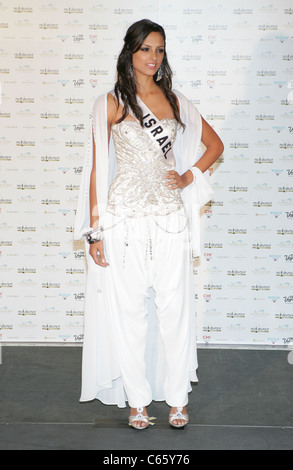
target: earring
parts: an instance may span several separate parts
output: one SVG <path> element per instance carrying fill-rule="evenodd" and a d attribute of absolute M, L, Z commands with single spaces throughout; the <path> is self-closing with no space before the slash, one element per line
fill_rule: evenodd
<path fill-rule="evenodd" d="M 133 78 L 134 76 L 133 67 L 132 63 L 129 70 L 130 77 Z"/>
<path fill-rule="evenodd" d="M 162 66 L 160 66 L 159 71 L 158 69 L 156 81 L 160 81 L 163 77 L 164 75 L 164 71 L 162 70 Z"/>

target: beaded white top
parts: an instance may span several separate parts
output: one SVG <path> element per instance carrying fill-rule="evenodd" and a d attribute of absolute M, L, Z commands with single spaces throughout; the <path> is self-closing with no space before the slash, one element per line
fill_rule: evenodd
<path fill-rule="evenodd" d="M 130 120 L 125 120 L 120 123 L 112 125 L 112 131 L 116 154 L 117 164 L 117 172 L 109 191 L 107 210 L 115 215 L 137 217 L 144 215 L 166 215 L 182 208 L 183 204 L 180 193 L 180 189 L 172 190 L 167 187 L 165 176 L 167 171 L 171 169 L 164 157 L 161 149 L 158 143 L 149 136 L 143 129 L 138 121 Z M 163 119 L 161 122 L 168 131 L 170 137 L 173 145 L 175 140 L 177 131 L 177 121 L 174 119 Z"/>

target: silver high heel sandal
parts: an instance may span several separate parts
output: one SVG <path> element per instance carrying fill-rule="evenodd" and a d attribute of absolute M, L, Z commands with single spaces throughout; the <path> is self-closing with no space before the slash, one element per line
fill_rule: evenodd
<path fill-rule="evenodd" d="M 172 427 L 177 428 L 184 428 L 184 426 L 188 423 L 189 419 L 188 415 L 182 413 L 183 407 L 177 407 L 177 409 L 176 413 L 172 414 L 169 415 L 169 423 Z M 174 424 L 174 421 L 178 420 L 185 421 L 183 424 Z"/>
<path fill-rule="evenodd" d="M 134 428 L 140 430 L 145 429 L 148 427 L 149 423 L 149 417 L 142 414 L 143 412 L 143 407 L 139 407 L 138 409 L 137 407 L 137 414 L 133 416 L 129 416 L 129 425 Z M 141 426 L 140 423 L 142 422 L 147 424 L 145 426 Z"/>

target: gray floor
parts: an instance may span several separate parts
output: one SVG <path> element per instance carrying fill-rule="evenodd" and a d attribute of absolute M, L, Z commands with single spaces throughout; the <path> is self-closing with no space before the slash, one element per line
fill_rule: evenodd
<path fill-rule="evenodd" d="M 143 431 L 135 431 L 127 425 L 128 409 L 119 409 L 113 406 L 106 406 L 96 401 L 79 404 L 81 347 L 3 346 L 0 370 L 0 450 L 100 450 L 104 451 L 151 450 L 187 451 L 198 450 L 293 450 L 293 402 L 292 398 L 293 366 L 288 360 L 288 351 L 272 350 L 206 349 L 199 349 L 199 384 L 195 385 L 190 396 L 188 410 L 191 423 L 183 430 L 172 430 L 167 423 L 168 407 L 163 403 L 153 402 L 148 409 L 150 416 L 156 416 L 156 424 Z"/>

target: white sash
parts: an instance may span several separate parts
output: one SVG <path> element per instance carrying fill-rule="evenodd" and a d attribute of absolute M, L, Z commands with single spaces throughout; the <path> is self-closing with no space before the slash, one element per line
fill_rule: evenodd
<path fill-rule="evenodd" d="M 156 117 L 140 98 L 137 96 L 138 102 L 143 112 L 143 120 L 144 128 L 151 138 L 156 141 L 160 148 L 164 157 L 169 165 L 175 167 L 175 157 L 173 152 L 172 143 L 171 139 L 168 134 L 168 131 L 164 129 L 162 122 Z"/>
<path fill-rule="evenodd" d="M 153 140 L 155 140 L 161 149 L 163 155 L 167 162 L 170 166 L 175 167 L 176 163 L 175 157 L 173 151 L 171 138 L 168 136 L 168 132 L 164 128 L 161 121 L 156 117 L 140 98 L 137 95 L 137 100 L 143 112 L 143 122 L 145 130 Z M 130 108 L 129 114 L 131 114 L 134 119 L 137 120 L 132 110 Z M 111 95 L 115 96 L 114 90 Z"/>

